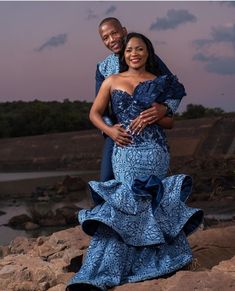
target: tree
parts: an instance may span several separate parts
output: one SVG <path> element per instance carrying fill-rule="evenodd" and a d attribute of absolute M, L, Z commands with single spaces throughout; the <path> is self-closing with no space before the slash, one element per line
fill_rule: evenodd
<path fill-rule="evenodd" d="M 182 113 L 182 117 L 188 119 L 199 118 L 204 116 L 205 114 L 205 112 L 206 108 L 201 105 L 188 104 L 187 106 L 187 110 L 186 111 Z"/>
<path fill-rule="evenodd" d="M 0 138 L 9 137 L 14 137 L 27 136 L 50 133 L 84 130 L 94 128 L 88 117 L 91 104 L 85 101 L 76 101 L 72 102 L 66 99 L 62 102 L 53 101 L 45 102 L 35 99 L 34 101 L 28 102 L 19 101 L 0 103 Z"/>
<path fill-rule="evenodd" d="M 193 104 L 189 104 L 187 105 L 187 109 L 186 111 L 182 113 L 181 117 L 184 119 L 189 119 L 206 117 L 219 116 L 223 115 L 224 113 L 224 112 L 221 108 L 215 107 L 217 108 L 207 108 L 201 105 Z"/>

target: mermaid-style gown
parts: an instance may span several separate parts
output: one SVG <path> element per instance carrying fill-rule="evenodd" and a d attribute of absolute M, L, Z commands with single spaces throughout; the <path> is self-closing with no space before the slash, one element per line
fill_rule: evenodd
<path fill-rule="evenodd" d="M 73 276 L 68 285 L 82 283 L 94 285 L 102 290 L 121 284 L 155 278 L 174 272 L 191 262 L 192 258 L 191 249 L 185 237 L 191 233 L 202 223 L 203 213 L 200 209 L 190 208 L 184 204 L 191 192 L 192 181 L 190 177 L 183 174 L 166 177 L 169 164 L 169 157 L 165 134 L 161 127 L 157 125 L 148 125 L 141 134 L 133 136 L 133 143 L 125 147 L 114 146 L 112 161 L 115 179 L 105 182 L 90 181 L 89 186 L 96 206 L 88 210 L 80 210 L 79 215 L 79 220 L 86 234 L 93 236 L 84 262 L 79 272 Z M 151 81 L 146 81 L 139 84 L 131 95 L 121 90 L 113 90 L 111 98 L 112 108 L 118 122 L 127 128 L 131 120 L 155 101 L 162 102 L 168 98 L 182 98 L 185 94 L 183 85 L 178 82 L 176 77 L 164 75 Z"/>

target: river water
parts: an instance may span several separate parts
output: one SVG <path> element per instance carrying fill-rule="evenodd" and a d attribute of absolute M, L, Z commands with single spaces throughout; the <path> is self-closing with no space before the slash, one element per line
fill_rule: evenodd
<path fill-rule="evenodd" d="M 26 172 L 6 173 L 0 173 L 0 182 L 11 181 L 16 181 L 21 180 L 38 178 L 51 177 L 62 176 L 71 175 L 82 176 L 92 174 L 98 172 L 96 171 L 46 171 L 42 172 Z"/>
<path fill-rule="evenodd" d="M 22 214 L 28 214 L 30 217 L 30 209 L 34 202 L 28 197 L 22 198 L 16 198 L 8 197 L 0 200 L 0 245 L 9 244 L 11 240 L 18 236 L 31 237 L 35 237 L 43 235 L 47 235 L 61 229 L 70 227 L 71 226 L 57 227 L 48 227 L 42 228 L 32 231 L 17 230 L 7 226 L 6 225 L 11 217 Z M 82 178 L 86 181 L 93 179 L 98 176 L 97 171 L 54 171 L 52 172 L 48 171 L 43 172 L 29 172 L 7 173 L 0 173 L 0 188 L 2 183 L 7 182 L 13 183 L 22 180 L 26 181 L 29 180 L 40 178 L 61 177 L 61 182 L 66 175 L 74 176 L 78 176 Z M 81 208 L 89 207 L 90 200 L 85 191 L 82 193 L 79 192 L 80 197 L 69 203 L 67 200 L 58 202 L 53 201 L 49 201 L 46 203 L 46 207 L 50 207 L 51 210 L 54 210 L 70 204 L 74 204 Z M 45 208 L 45 202 L 43 203 L 37 202 L 37 207 Z M 17 193 L 17 187 L 16 185 L 15 193 Z"/>

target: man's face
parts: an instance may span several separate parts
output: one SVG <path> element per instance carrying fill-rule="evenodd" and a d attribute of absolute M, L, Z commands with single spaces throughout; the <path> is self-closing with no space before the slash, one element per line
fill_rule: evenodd
<path fill-rule="evenodd" d="M 99 32 L 102 40 L 105 46 L 114 53 L 116 54 L 120 53 L 121 50 L 123 45 L 123 39 L 125 35 L 126 37 L 127 32 L 125 28 L 120 26 L 119 24 L 113 21 L 108 21 L 110 22 L 106 22 L 99 28 Z"/>

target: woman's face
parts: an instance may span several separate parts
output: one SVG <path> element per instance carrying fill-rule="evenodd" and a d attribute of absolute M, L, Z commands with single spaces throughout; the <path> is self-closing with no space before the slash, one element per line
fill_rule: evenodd
<path fill-rule="evenodd" d="M 134 37 L 130 39 L 126 46 L 124 54 L 125 60 L 129 68 L 137 69 L 144 68 L 147 61 L 148 55 L 147 47 L 143 40 L 139 38 L 135 37 Z"/>

